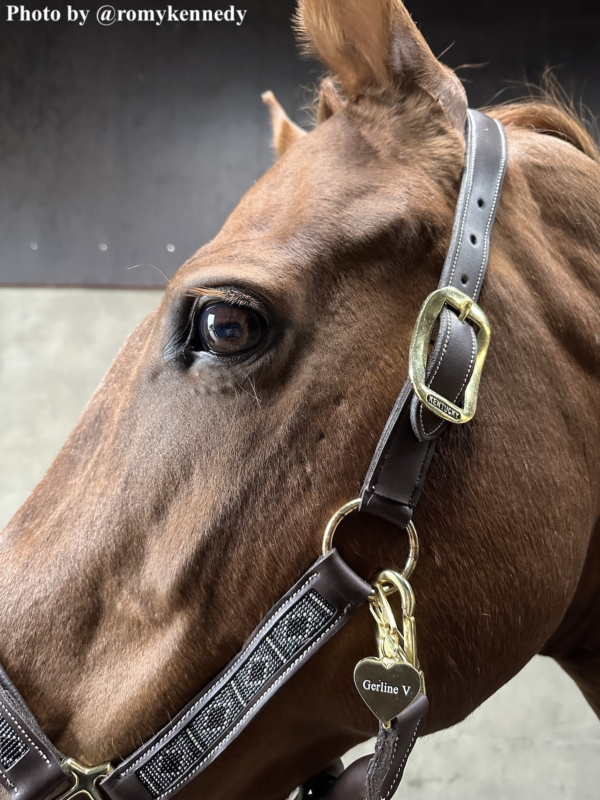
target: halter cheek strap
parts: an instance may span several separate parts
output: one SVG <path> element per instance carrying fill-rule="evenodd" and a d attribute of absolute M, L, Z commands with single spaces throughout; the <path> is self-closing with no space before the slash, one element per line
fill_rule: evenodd
<path fill-rule="evenodd" d="M 50 743 L 9 678 L 0 667 L 0 785 L 16 800 L 168 800 L 210 765 L 239 734 L 269 700 L 333 634 L 339 630 L 371 593 L 371 586 L 358 577 L 333 550 L 315 563 L 289 592 L 266 615 L 242 649 L 226 668 L 156 735 L 113 770 L 110 764 L 88 769 L 65 757 Z M 450 247 L 437 292 L 428 298 L 421 312 L 411 346 L 410 375 L 386 424 L 362 490 L 359 509 L 406 527 L 417 503 L 438 436 L 449 422 L 464 422 L 474 411 L 479 377 L 488 339 L 485 317 L 476 304 L 487 267 L 490 239 L 506 165 L 506 141 L 501 124 L 476 111 L 468 111 L 466 160 Z M 421 692 L 387 727 L 381 725 L 374 755 L 357 761 L 337 777 L 318 776 L 309 797 L 330 800 L 390 800 L 398 785 L 428 709 L 428 700 Z M 438 318 L 439 327 L 432 354 L 427 361 L 429 337 Z"/>
<path fill-rule="evenodd" d="M 438 288 L 452 287 L 475 302 L 479 297 L 489 258 L 491 232 L 496 213 L 507 160 L 506 141 L 502 123 L 476 111 L 468 110 L 466 160 L 451 240 Z M 418 400 L 410 378 L 404 385 L 380 439 L 361 491 L 362 504 L 360 510 L 388 520 L 403 528 L 408 524 L 418 501 L 435 448 L 437 438 L 449 423 L 439 416 L 440 406 L 428 407 Z M 470 318 L 463 319 L 457 309 L 444 305 L 439 320 L 439 329 L 431 357 L 427 366 L 426 385 L 453 404 L 460 402 L 473 376 L 478 354 L 478 336 Z"/>
<path fill-rule="evenodd" d="M 480 373 L 489 339 L 486 316 L 474 305 L 479 297 L 489 258 L 491 230 L 495 219 L 507 162 L 506 138 L 502 124 L 477 111 L 468 110 L 466 158 L 450 244 L 437 291 L 426 300 L 415 329 L 410 355 L 410 375 L 403 387 L 382 434 L 362 488 L 359 511 L 373 514 L 405 528 L 410 522 L 421 492 L 438 437 L 450 422 L 466 422 L 474 412 Z M 418 736 L 428 709 L 428 699 L 420 693 L 413 703 L 392 722 L 390 728 L 380 727 L 374 755 L 359 760 L 349 767 L 322 796 L 328 800 L 389 800 L 400 784 L 406 763 Z M 440 324 L 427 364 L 423 363 L 421 384 L 416 379 L 415 360 L 426 356 L 435 320 Z M 456 406 L 465 399 L 464 408 Z"/>
<path fill-rule="evenodd" d="M 374 754 L 370 756 L 365 756 L 355 761 L 337 777 L 327 780 L 327 772 L 321 774 L 325 777 L 318 782 L 316 790 L 311 787 L 310 800 L 390 800 L 400 784 L 408 758 L 419 736 L 428 708 L 428 701 L 424 695 L 420 695 L 404 712 L 391 722 L 389 728 L 380 727 Z M 301 800 L 302 794 L 295 800 Z M 323 788 L 319 789 L 319 782 Z"/>

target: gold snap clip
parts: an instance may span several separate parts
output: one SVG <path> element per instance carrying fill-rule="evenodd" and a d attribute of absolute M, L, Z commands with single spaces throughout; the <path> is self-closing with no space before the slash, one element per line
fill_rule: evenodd
<path fill-rule="evenodd" d="M 377 575 L 373 583 L 374 592 L 369 598 L 369 607 L 377 625 L 378 658 L 364 658 L 355 666 L 354 677 L 356 688 L 366 704 L 385 727 L 389 727 L 390 722 L 410 705 L 420 693 L 425 695 L 425 680 L 419 664 L 417 653 L 416 628 L 414 616 L 415 602 L 414 593 L 407 579 L 401 574 L 392 570 L 385 570 Z M 400 593 L 402 604 L 402 633 L 400 631 L 387 596 L 395 591 Z"/>

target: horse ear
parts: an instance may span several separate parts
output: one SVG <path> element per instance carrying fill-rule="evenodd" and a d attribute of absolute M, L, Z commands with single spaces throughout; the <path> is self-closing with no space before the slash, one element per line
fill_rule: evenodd
<path fill-rule="evenodd" d="M 321 83 L 319 91 L 317 107 L 317 123 L 319 124 L 325 121 L 331 116 L 336 113 L 344 107 L 345 103 L 331 78 L 325 77 Z"/>
<path fill-rule="evenodd" d="M 306 132 L 298 126 L 289 118 L 284 110 L 277 100 L 272 91 L 266 91 L 261 96 L 262 100 L 268 108 L 271 121 L 273 138 L 272 140 L 273 146 L 278 157 L 282 156 L 285 151 L 300 138 L 306 135 Z"/>
<path fill-rule="evenodd" d="M 299 0 L 296 22 L 297 31 L 307 53 L 318 57 L 337 77 L 346 96 L 350 100 L 381 88 L 395 85 L 408 92 L 413 85 L 418 87 L 440 103 L 453 126 L 463 135 L 467 108 L 467 101 L 463 87 L 453 71 L 441 64 L 434 56 L 401 0 Z"/>

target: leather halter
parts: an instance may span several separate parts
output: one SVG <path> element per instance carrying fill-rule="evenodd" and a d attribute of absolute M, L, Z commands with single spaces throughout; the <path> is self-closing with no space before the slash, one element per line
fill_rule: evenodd
<path fill-rule="evenodd" d="M 318 560 L 265 616 L 239 653 L 220 674 L 156 735 L 113 769 L 110 764 L 87 769 L 64 757 L 48 740 L 10 679 L 0 667 L 0 783 L 14 800 L 68 800 L 72 798 L 119 800 L 168 800 L 217 758 L 277 691 L 330 638 L 339 630 L 371 593 L 371 585 L 360 579 L 333 549 Z M 473 409 L 487 338 L 480 336 L 485 317 L 476 304 L 485 275 L 490 249 L 490 239 L 506 165 L 506 142 L 502 124 L 477 111 L 468 110 L 466 162 L 455 216 L 452 238 L 437 291 L 424 304 L 411 345 L 411 378 L 405 383 L 385 427 L 356 505 L 359 512 L 374 514 L 404 528 L 410 523 L 438 437 L 449 423 L 466 421 Z M 381 725 L 374 755 L 358 760 L 338 776 L 339 770 L 323 773 L 307 784 L 308 796 L 339 800 L 388 800 L 397 788 L 429 704 L 422 693 L 386 727 Z M 425 362 L 430 334 L 437 318 L 440 326 L 430 358 Z"/>

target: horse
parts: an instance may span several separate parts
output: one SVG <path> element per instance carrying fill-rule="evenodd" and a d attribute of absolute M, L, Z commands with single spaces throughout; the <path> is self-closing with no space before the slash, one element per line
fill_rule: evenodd
<path fill-rule="evenodd" d="M 454 73 L 435 58 L 400 0 L 300 0 L 295 24 L 304 47 L 325 64 L 313 130 L 300 130 L 268 93 L 277 161 L 241 200 L 217 236 L 188 260 L 170 281 L 161 304 L 130 335 L 48 472 L 2 534 L 0 660 L 46 732 L 63 752 L 90 766 L 123 757 L 160 728 L 232 658 L 262 616 L 318 556 L 324 526 L 333 511 L 357 494 L 382 429 L 405 377 L 411 331 L 420 305 L 437 282 L 450 236 L 464 159 L 465 91 Z M 444 434 L 415 518 L 422 550 L 413 582 L 418 602 L 419 650 L 431 704 L 425 734 L 459 723 L 540 652 L 558 661 L 600 716 L 600 460 L 598 299 L 600 292 L 600 156 L 592 138 L 567 108 L 542 98 L 488 109 L 506 127 L 509 163 L 491 243 L 488 277 L 481 298 L 494 331 L 474 421 Z M 180 792 L 183 800 L 255 797 L 278 800 L 353 746 L 375 735 L 376 721 L 352 687 L 353 664 L 374 650 L 372 625 L 365 607 L 289 681 L 218 760 Z M 367 580 L 381 567 L 405 563 L 407 543 L 396 527 L 366 514 L 353 514 L 340 526 L 335 543 L 347 563 Z"/>

